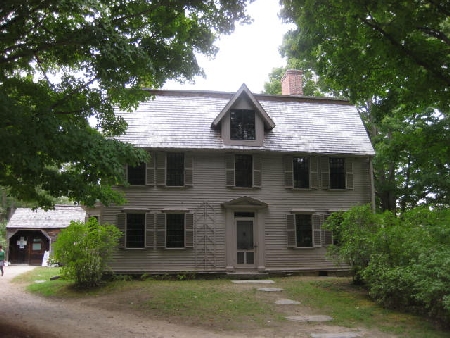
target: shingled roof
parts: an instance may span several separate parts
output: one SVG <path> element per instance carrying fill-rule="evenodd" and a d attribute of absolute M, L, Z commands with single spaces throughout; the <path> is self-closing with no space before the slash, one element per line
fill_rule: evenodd
<path fill-rule="evenodd" d="M 33 210 L 28 208 L 17 208 L 8 223 L 6 228 L 35 229 L 63 228 L 68 227 L 71 221 L 84 221 L 86 214 L 82 207 L 69 205 L 56 205 L 54 210 L 45 211 L 42 209 Z"/>
<path fill-rule="evenodd" d="M 356 108 L 344 100 L 290 96 L 252 95 L 267 116 L 267 121 L 273 121 L 274 129 L 267 130 L 262 147 L 225 145 L 220 134 L 220 128 L 215 128 L 225 107 L 236 98 L 236 93 L 205 91 L 185 91 L 151 90 L 151 94 L 155 96 L 146 102 L 141 103 L 136 111 L 130 112 L 117 111 L 128 123 L 127 133 L 118 138 L 137 147 L 161 150 L 193 149 L 230 151 L 235 150 L 268 151 L 288 153 L 294 152 L 320 154 L 344 154 L 358 156 L 374 156 L 374 150 L 364 126 Z M 245 88 L 241 87 L 240 91 L 248 94 Z"/>

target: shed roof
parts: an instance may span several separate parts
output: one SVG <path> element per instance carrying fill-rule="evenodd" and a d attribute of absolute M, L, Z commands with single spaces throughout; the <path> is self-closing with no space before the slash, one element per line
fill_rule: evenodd
<path fill-rule="evenodd" d="M 225 145 L 219 131 L 211 126 L 223 117 L 223 111 L 230 101 L 236 99 L 236 93 L 205 91 L 184 91 L 150 90 L 153 98 L 140 104 L 134 112 L 117 111 L 128 123 L 127 133 L 119 137 L 120 141 L 128 142 L 138 147 L 160 150 L 219 150 L 230 151 L 237 150 L 268 151 L 288 153 L 341 154 L 360 156 L 374 155 L 374 150 L 358 112 L 354 106 L 343 100 L 294 96 L 253 95 L 273 125 L 273 129 L 267 131 L 262 146 Z M 238 92 L 247 93 L 242 86 Z"/>
<path fill-rule="evenodd" d="M 42 209 L 33 210 L 29 208 L 17 208 L 7 224 L 7 228 L 34 229 L 64 228 L 68 226 L 71 221 L 84 221 L 86 214 L 85 210 L 81 206 L 63 205 L 56 205 L 54 210 L 50 210 L 46 211 Z"/>

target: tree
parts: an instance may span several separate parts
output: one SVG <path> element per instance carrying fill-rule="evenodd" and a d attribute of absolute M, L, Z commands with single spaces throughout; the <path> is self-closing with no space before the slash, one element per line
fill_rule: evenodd
<path fill-rule="evenodd" d="M 450 102 L 448 91 L 450 84 L 450 56 L 448 52 L 450 41 L 450 23 L 448 19 L 450 12 L 450 3 L 439 1 L 384 1 L 380 0 L 368 1 L 350 1 L 328 0 L 318 1 L 296 0 L 282 0 L 282 15 L 285 20 L 295 22 L 298 28 L 287 35 L 283 50 L 288 56 L 315 62 L 315 68 L 318 73 L 345 90 L 348 97 L 354 102 L 373 97 L 396 100 L 414 107 L 433 107 L 448 113 Z"/>
<path fill-rule="evenodd" d="M 63 277 L 74 280 L 76 286 L 81 287 L 91 287 L 98 286 L 107 267 L 107 264 L 113 252 L 118 246 L 119 239 L 122 234 L 116 226 L 112 225 L 99 225 L 95 218 L 90 218 L 87 223 L 81 222 L 71 222 L 69 226 L 61 231 L 56 241 L 53 246 L 52 258 L 63 265 L 61 269 Z"/>
<path fill-rule="evenodd" d="M 247 0 L 191 1 L 171 1 L 121 0 L 112 2 L 103 0 L 90 1 L 68 0 L 26 1 L 4 0 L 0 6 L 0 136 L 0 185 L 8 189 L 10 195 L 22 200 L 35 201 L 36 205 L 46 208 L 53 207 L 52 197 L 65 196 L 91 206 L 97 199 L 106 204 L 123 201 L 122 196 L 110 186 L 124 182 L 123 168 L 126 163 L 134 165 L 147 160 L 147 154 L 112 138 L 125 132 L 126 122 L 114 114 L 114 107 L 130 111 L 141 101 L 149 97 L 143 87 L 158 88 L 168 79 L 191 80 L 194 76 L 203 74 L 196 60 L 195 52 L 213 56 L 218 49 L 213 44 L 218 35 L 231 32 L 236 21 L 249 22 L 245 11 Z M 94 118 L 97 124 L 95 128 L 89 125 Z"/>

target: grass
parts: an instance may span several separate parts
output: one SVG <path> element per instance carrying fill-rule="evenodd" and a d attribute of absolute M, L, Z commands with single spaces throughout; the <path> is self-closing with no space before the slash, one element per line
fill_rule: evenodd
<path fill-rule="evenodd" d="M 47 297 L 90 300 L 100 307 L 108 306 L 125 311 L 135 311 L 159 318 L 170 318 L 175 321 L 225 330 L 238 330 L 244 326 L 248 329 L 269 327 L 275 325 L 288 325 L 279 309 L 268 299 L 269 295 L 256 291 L 255 287 L 237 287 L 228 280 L 159 280 L 155 279 L 137 280 L 114 280 L 97 289 L 85 290 L 74 290 L 70 281 L 59 279 L 52 281 L 48 280 L 60 272 L 56 268 L 37 268 L 32 271 L 20 276 L 17 282 L 27 283 L 29 291 Z M 284 288 L 283 297 L 300 301 L 302 305 L 308 307 L 313 314 L 329 315 L 334 318 L 333 324 L 350 328 L 363 327 L 369 329 L 374 329 L 401 337 L 416 338 L 443 338 L 449 336 L 449 332 L 437 328 L 425 319 L 412 315 L 384 309 L 371 301 L 363 288 L 351 285 L 350 279 L 326 277 L 320 278 L 296 277 L 275 278 L 277 287 Z M 35 283 L 36 280 L 45 282 Z"/>

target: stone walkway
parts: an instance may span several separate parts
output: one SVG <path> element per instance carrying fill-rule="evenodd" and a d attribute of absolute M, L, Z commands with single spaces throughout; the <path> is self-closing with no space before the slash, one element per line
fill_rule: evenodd
<path fill-rule="evenodd" d="M 315 323 L 332 322 L 333 318 L 329 316 L 323 315 L 304 315 L 302 316 L 286 316 L 285 318 L 290 321 L 302 322 L 307 323 Z M 310 336 L 312 338 L 352 338 L 363 337 L 359 332 L 346 332 L 347 328 L 342 328 L 343 332 L 337 333 L 311 333 Z M 230 282 L 237 284 L 273 284 L 276 283 L 272 280 L 233 280 Z M 275 304 L 280 305 L 287 305 L 289 306 L 298 305 L 302 304 L 298 301 L 289 299 L 281 298 L 275 301 Z M 282 288 L 266 287 L 257 288 L 258 291 L 265 292 L 269 292 L 280 293 L 284 290 Z"/>

